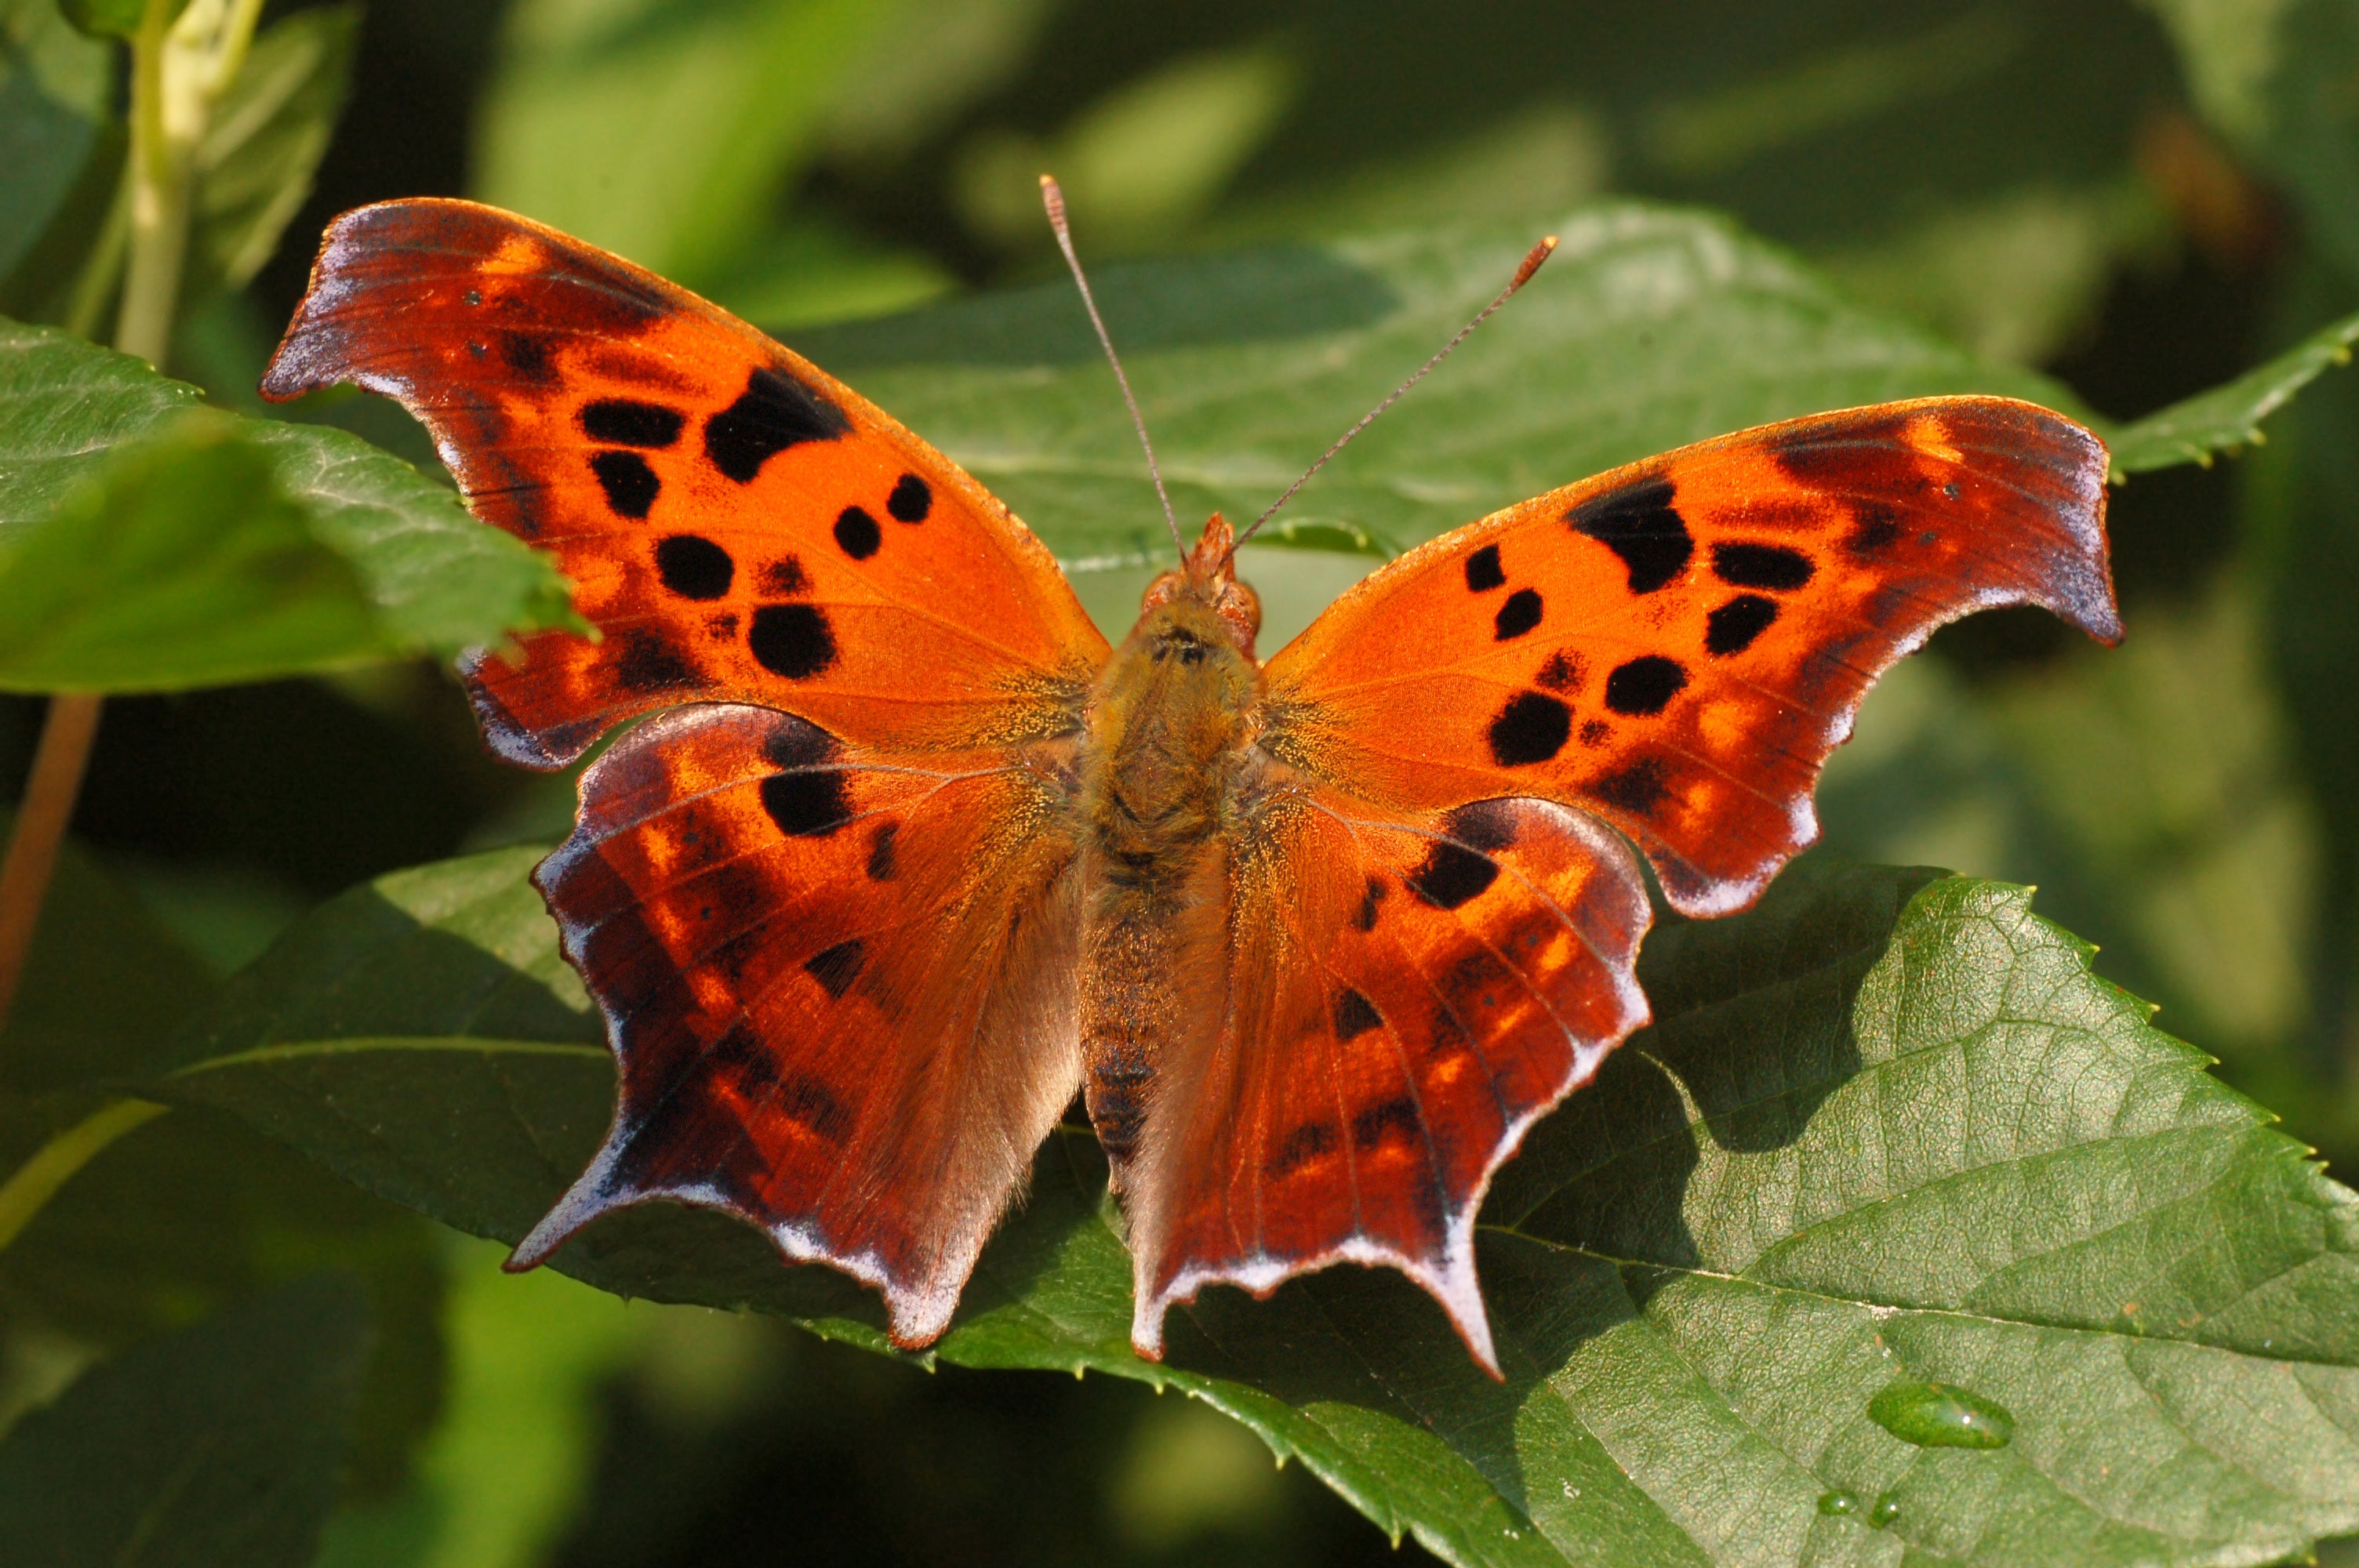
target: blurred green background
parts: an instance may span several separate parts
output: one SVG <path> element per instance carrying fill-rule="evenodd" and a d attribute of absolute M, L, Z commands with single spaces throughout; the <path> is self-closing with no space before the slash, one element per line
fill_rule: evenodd
<path fill-rule="evenodd" d="M 2343 0 L 2002 0 L 1981 4 L 1588 0 L 1584 4 L 1195 0 L 375 0 L 360 14 L 348 106 L 309 204 L 249 285 L 191 292 L 172 370 L 245 408 L 329 214 L 386 196 L 461 193 L 510 206 L 627 254 L 781 333 L 1055 271 L 1034 176 L 1060 175 L 1092 259 L 1488 218 L 1544 224 L 1605 191 L 1715 207 L 1804 255 L 1858 298 L 1927 324 L 1986 358 L 2044 367 L 2110 416 L 2133 417 L 2223 380 L 2359 301 L 2359 9 Z M 366 1199 L 229 1127 L 179 1114 L 123 1141 L 58 1199 L 0 1269 L 0 1423 L 112 1346 L 271 1279 L 335 1261 L 372 1281 L 383 1329 L 362 1453 L 327 1562 L 400 1565 L 1393 1561 L 1384 1536 L 1220 1416 L 1130 1386 L 901 1367 L 759 1320 L 614 1302 L 555 1276 L 504 1281 L 494 1252 Z M 2029 611 L 1976 617 L 1885 680 L 1820 796 L 1832 851 L 2038 883 L 2041 913 L 2103 946 L 2102 972 L 2142 996 L 2351 1179 L 2359 1162 L 2359 380 L 2333 372 L 2269 425 L 2267 445 L 2231 463 L 2146 475 L 2115 495 L 2112 533 L 2129 643 L 2104 655 Z M 423 666 L 110 704 L 76 826 L 92 892 L 52 915 L 114 943 L 132 924 L 200 989 L 249 958 L 310 903 L 368 875 L 473 848 L 561 837 L 571 787 L 495 764 L 446 672 Z M 1292 553 L 1256 564 L 1281 636 L 1370 564 Z M 108 70 L 8 5 L 11 72 Z M 431 468 L 431 452 L 397 408 L 347 397 L 328 413 Z M 0 780 L 23 777 L 40 708 L 0 701 Z M 1092 610 L 1119 636 L 1139 579 L 1113 572 L 1081 583 Z"/>

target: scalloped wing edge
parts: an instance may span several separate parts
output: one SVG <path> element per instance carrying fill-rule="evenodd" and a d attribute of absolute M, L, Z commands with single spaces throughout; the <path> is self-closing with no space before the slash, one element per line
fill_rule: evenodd
<path fill-rule="evenodd" d="M 1653 922 L 1638 858 L 1613 827 L 1589 815 L 1538 797 L 1506 797 L 1545 811 L 1595 854 L 1614 881 L 1632 895 L 1634 914 L 1628 956 L 1614 969 L 1620 1016 L 1614 1033 L 1588 1042 L 1565 1033 L 1574 1055 L 1560 1081 L 1544 1100 L 1507 1123 L 1485 1162 L 1480 1178 L 1448 1217 L 1445 1241 L 1438 1262 L 1368 1238 L 1355 1237 L 1309 1258 L 1288 1260 L 1264 1253 L 1232 1264 L 1183 1269 L 1160 1291 L 1147 1282 L 1145 1259 L 1134 1249 L 1132 1349 L 1144 1359 L 1158 1363 L 1164 1358 L 1164 1322 L 1170 1306 L 1192 1303 L 1205 1285 L 1230 1283 L 1264 1301 L 1287 1281 L 1346 1263 L 1395 1269 L 1436 1300 L 1478 1366 L 1495 1380 L 1505 1381 L 1473 1260 L 1473 1233 L 1482 1206 L 1496 1172 L 1517 1152 L 1527 1132 L 1593 1080 L 1608 1056 L 1653 1020 L 1650 1006 L 1636 978 L 1636 957 Z"/>

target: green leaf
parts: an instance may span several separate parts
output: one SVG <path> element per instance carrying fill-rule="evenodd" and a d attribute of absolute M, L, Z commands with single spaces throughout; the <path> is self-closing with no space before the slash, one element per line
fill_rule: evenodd
<path fill-rule="evenodd" d="M 574 623 L 563 580 L 543 558 L 509 536 L 474 522 L 452 492 L 351 434 L 331 428 L 217 415 L 219 434 L 172 436 L 171 446 L 115 461 L 119 449 L 161 438 L 200 402 L 197 389 L 158 375 L 139 361 L 54 331 L 0 321 L 0 572 L 12 612 L 5 622 L 0 687 L 20 689 L 160 689 L 349 664 L 363 659 L 495 643 L 509 631 Z M 171 480 L 171 465 L 202 457 L 213 485 L 234 483 L 263 511 L 212 543 L 238 560 L 214 559 L 207 583 L 148 577 L 133 549 L 203 544 L 207 508 L 229 508 L 232 494 Z M 82 632 L 137 627 L 137 641 L 38 641 L 43 626 L 16 607 L 38 602 L 82 604 Z M 294 631 L 241 624 L 254 604 L 282 602 Z M 143 531 L 118 536 L 90 525 L 93 517 Z M 149 504 L 174 512 L 175 524 L 139 511 Z M 315 592 L 288 593 L 288 571 Z"/>
<path fill-rule="evenodd" d="M 2352 343 L 2359 341 L 2359 313 L 2321 327 L 2292 348 L 2232 381 L 2114 429 L 2109 434 L 2114 477 L 2192 461 L 2209 465 L 2212 454 L 2262 441 L 2260 424 L 2323 371 L 2350 362 Z"/>
<path fill-rule="evenodd" d="M 167 1048 L 180 1024 L 218 989 L 203 965 L 125 887 L 70 838 L 62 845 L 19 989 L 0 1033 L 0 1093 L 33 1095 L 131 1075 Z M 0 840 L 12 828 L 14 812 L 0 811 Z"/>
<path fill-rule="evenodd" d="M 1375 1519 L 1460 1563 L 1767 1563 L 1884 1555 L 1875 1530 L 1926 1561 L 2005 1564 L 2266 1561 L 2359 1524 L 2359 1202 L 2087 965 L 2087 948 L 2031 914 L 2020 888 L 1805 860 L 1749 914 L 1659 928 L 1640 966 L 1657 1018 L 1503 1170 L 1485 1207 L 1480 1266 L 1509 1377 L 1495 1386 L 1473 1369 L 1430 1303 L 1393 1274 L 1343 1267 L 1287 1286 L 1266 1303 L 1222 1289 L 1175 1315 L 1169 1362 L 1143 1365 L 1127 1351 L 1128 1271 L 1088 1135 L 1060 1133 L 1041 1154 L 1029 1199 L 988 1247 L 940 1357 L 972 1366 L 1087 1368 L 1182 1388 L 1239 1418 Z M 512 851 L 397 874 L 328 905 L 240 980 L 158 1093 L 230 1108 L 371 1189 L 502 1240 L 519 1237 L 593 1151 L 611 1110 L 611 1069 L 523 872 L 530 853 Z M 560 1255 L 565 1271 L 619 1293 L 759 1309 L 881 1348 L 875 1300 L 828 1271 L 784 1268 L 753 1231 L 705 1212 L 652 1206 L 603 1219 Z M 1903 1442 L 1870 1409 L 1896 1382 L 1953 1389 L 2012 1437 L 1990 1450 Z"/>
<path fill-rule="evenodd" d="M 2224 1059 L 2233 1082 L 2296 1106 L 2296 1133 L 2314 1141 L 2332 1130 L 2327 1097 L 2302 1094 L 2286 1081 L 2288 1044 L 2299 1037 L 2310 1002 L 2303 965 L 2316 944 L 2311 897 L 2324 854 L 2295 759 L 2288 717 L 2269 684 L 2261 614 L 2250 576 L 2231 572 L 2194 604 L 2148 603 L 2135 618 L 2135 633 L 2118 650 L 2072 649 L 2019 681 L 1968 681 L 1941 659 L 1909 660 L 1886 675 L 1853 740 L 1833 755 L 1817 793 L 1828 849 L 1856 860 L 1971 862 L 1995 877 L 2038 882 L 2045 912 L 2103 945 L 2107 973 L 2160 1004 L 2176 1030 Z M 2332 396 L 2331 387 L 2306 397 L 2288 427 Z M 2281 457 L 2287 444 L 2272 441 L 2255 470 Z"/>
<path fill-rule="evenodd" d="M 858 59 L 895 7 L 868 0 L 527 0 L 509 16 L 504 54 L 480 110 L 475 195 L 579 235 L 693 287 L 730 265 L 764 225 L 765 210 L 843 91 L 842 72 Z"/>
<path fill-rule="evenodd" d="M 220 285 L 242 287 L 277 250 L 280 234 L 311 191 L 314 176 L 343 107 L 358 43 L 361 14 L 358 5 L 341 5 L 299 12 L 277 22 L 256 37 L 234 81 L 211 117 L 197 159 L 194 245 Z"/>
<path fill-rule="evenodd" d="M 8 278 L 68 201 L 85 167 L 98 151 L 101 134 L 109 118 L 112 51 L 108 47 L 79 36 L 62 21 L 53 0 L 5 0 L 0 6 L 0 167 L 9 170 L 9 198 L 0 204 L 0 279 Z"/>
<path fill-rule="evenodd" d="M 347 1481 L 354 1490 L 381 1494 L 402 1481 L 413 1449 L 435 1422 L 442 1379 L 442 1279 L 447 1234 L 419 1217 L 360 1191 L 229 1116 L 184 1108 L 146 1123 L 137 1100 L 98 1108 L 88 1095 L 56 1095 L 30 1103 L 0 1093 L 0 1210 L 24 1171 L 47 1165 L 68 1179 L 38 1197 L 46 1200 L 0 1251 L 0 1321 L 99 1349 L 127 1346 L 258 1292 L 326 1269 L 350 1272 L 367 1283 L 377 1333 L 364 1378 Z"/>
<path fill-rule="evenodd" d="M 0 547 L 0 594 L 11 610 L 0 631 L 0 686 L 21 690 L 125 690 L 231 684 L 395 654 L 350 563 L 315 538 L 303 508 L 278 485 L 267 449 L 223 418 L 191 416 L 188 423 L 123 451 L 105 473 L 47 516 L 12 531 Z"/>
<path fill-rule="evenodd" d="M 2359 625 L 2351 610 L 2359 584 L 2359 450 L 2352 438 L 2359 424 L 2359 379 L 2345 373 L 2321 384 L 2279 427 L 2280 437 L 2250 464 L 2241 523 L 2250 551 L 2245 564 L 2256 586 L 2256 630 L 2287 722 L 2285 730 L 2323 841 L 2294 893 L 2307 890 L 2314 934 L 2307 957 L 2316 1019 L 2303 1042 L 2316 1062 L 2359 1059 L 2359 792 L 2351 787 L 2359 757 Z M 2298 322 L 2359 305 L 2359 273 L 2331 271 L 2321 261 L 2290 268 L 2285 318 Z M 2359 1098 L 2337 1094 L 2346 1126 L 2359 1119 Z"/>
<path fill-rule="evenodd" d="M 59 8 L 73 26 L 93 38 L 129 38 L 137 33 L 153 0 L 59 0 Z M 187 5 L 189 0 L 171 0 L 167 8 L 167 20 L 175 19 Z"/>
<path fill-rule="evenodd" d="M 125 1354 L 83 1376 L 51 1409 L 27 1416 L 0 1445 L 0 1535 L 12 1560 L 58 1568 L 302 1568 L 313 1560 L 322 1522 L 335 1498 L 338 1462 L 369 1336 L 365 1302 L 348 1282 L 323 1281 L 287 1290 Z"/>
<path fill-rule="evenodd" d="M 1962 391 L 2006 393 L 2074 410 L 2067 390 L 2028 371 L 1983 364 L 1917 328 L 1855 305 L 1789 255 L 1710 215 L 1611 201 L 1564 218 L 1557 254 L 1506 310 L 1332 463 L 1280 514 L 1293 524 L 1408 546 L 1544 490 L 1702 438 L 1786 416 L 1905 396 Z M 1216 508 L 1235 520 L 1257 515 L 1331 443 L 1497 293 L 1537 235 L 1535 229 L 1486 226 L 1108 266 L 1093 285 L 1138 396 L 1184 528 Z M 1136 438 L 1074 291 L 1060 280 L 871 323 L 795 333 L 793 344 L 947 451 L 1014 507 L 1068 565 L 1082 572 L 1163 561 L 1171 549 Z"/>

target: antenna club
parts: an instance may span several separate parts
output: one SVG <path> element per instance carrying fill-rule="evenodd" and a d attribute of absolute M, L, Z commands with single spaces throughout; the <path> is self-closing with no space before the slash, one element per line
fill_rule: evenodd
<path fill-rule="evenodd" d="M 1552 234 L 1545 237 L 1528 253 L 1517 270 L 1510 286 L 1509 292 L 1521 287 L 1550 256 L 1559 243 L 1559 237 Z"/>

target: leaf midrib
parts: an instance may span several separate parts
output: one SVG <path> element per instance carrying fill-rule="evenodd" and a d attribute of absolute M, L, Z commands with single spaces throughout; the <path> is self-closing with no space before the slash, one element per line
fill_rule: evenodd
<path fill-rule="evenodd" d="M 2182 1346 L 2194 1351 L 2232 1357 L 2266 1365 L 2316 1366 L 2341 1371 L 2352 1370 L 2350 1363 L 2305 1355 L 2267 1355 L 2192 1338 L 2124 1331 L 2104 1326 L 1973 1312 L 1967 1309 L 1880 1303 L 1736 1272 L 1621 1256 L 1543 1237 L 1508 1226 L 1478 1224 L 1477 1231 L 1510 1238 L 1565 1257 L 1591 1260 L 1616 1269 L 1711 1281 L 1860 1310 L 1879 1321 L 1906 1314 L 1976 1323 L 1996 1328 L 2099 1336 L 2129 1342 Z"/>

